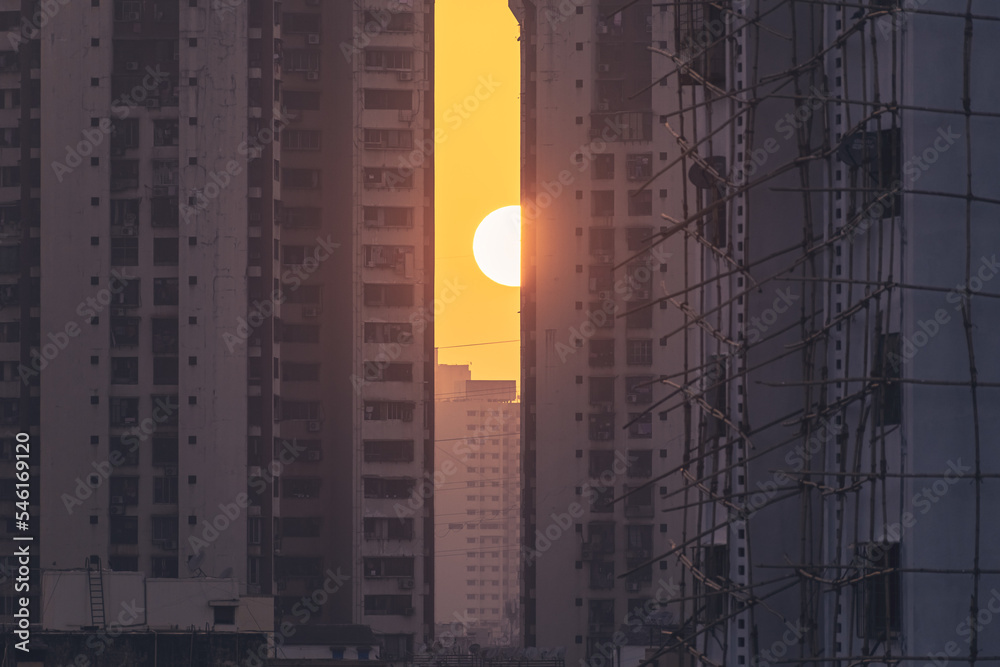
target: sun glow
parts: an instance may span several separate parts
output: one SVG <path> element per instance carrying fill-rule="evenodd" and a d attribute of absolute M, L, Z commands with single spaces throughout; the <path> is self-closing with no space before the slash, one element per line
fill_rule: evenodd
<path fill-rule="evenodd" d="M 493 281 L 506 286 L 520 286 L 520 206 L 514 205 L 500 208 L 487 215 L 478 227 L 473 240 L 473 253 L 480 270 Z"/>

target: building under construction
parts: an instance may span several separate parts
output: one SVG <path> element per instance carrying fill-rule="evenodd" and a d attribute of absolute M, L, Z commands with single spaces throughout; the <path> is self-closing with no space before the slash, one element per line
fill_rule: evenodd
<path fill-rule="evenodd" d="M 992 68 L 1000 48 L 1000 3 L 972 0 L 568 0 L 512 3 L 522 24 L 524 271 L 522 286 L 523 396 L 525 545 L 533 547 L 567 471 L 546 469 L 540 459 L 573 462 L 573 448 L 544 441 L 551 394 L 572 376 L 548 371 L 545 346 L 556 316 L 541 307 L 558 281 L 548 263 L 571 250 L 574 225 L 605 225 L 585 212 L 540 201 L 560 179 L 550 152 L 592 139 L 595 119 L 622 104 L 599 97 L 616 73 L 615 48 L 601 48 L 633 25 L 647 24 L 653 74 L 642 85 L 627 71 L 618 75 L 623 101 L 653 95 L 653 172 L 627 194 L 630 201 L 653 191 L 659 228 L 639 251 L 615 254 L 615 277 L 627 275 L 641 253 L 667 248 L 672 258 L 655 278 L 649 303 L 620 305 L 618 323 L 645 309 L 668 311 L 654 337 L 666 352 L 654 363 L 653 402 L 641 410 L 679 428 L 654 437 L 673 465 L 637 487 L 615 485 L 615 504 L 658 486 L 656 516 L 671 545 L 615 575 L 619 583 L 650 564 L 675 574 L 662 631 L 650 636 L 644 658 L 667 664 L 745 665 L 996 664 L 1000 659 L 1000 546 L 990 518 L 1000 500 L 998 439 L 1000 286 L 997 167 L 1000 94 Z M 551 600 L 559 586 L 541 573 L 546 555 L 525 568 L 525 634 L 540 645 L 583 644 L 590 665 L 625 664 L 625 633 L 590 641 L 593 628 L 581 620 L 576 638 L 538 609 L 559 604 L 572 616 L 573 599 Z M 588 72 L 577 84 L 591 109 L 591 124 L 571 124 L 571 99 L 559 87 L 574 88 L 575 69 Z M 584 51 L 576 62 L 553 54 Z M 631 626 L 633 618 L 617 609 L 616 620 Z M 622 434 L 643 417 L 630 415 Z"/>

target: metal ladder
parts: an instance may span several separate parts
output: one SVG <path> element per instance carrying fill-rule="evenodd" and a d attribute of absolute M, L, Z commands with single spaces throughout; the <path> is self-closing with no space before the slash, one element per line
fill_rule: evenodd
<path fill-rule="evenodd" d="M 100 557 L 99 555 L 91 555 L 86 560 L 86 566 L 88 577 L 92 625 L 96 628 L 106 628 L 103 585 L 103 578 Z"/>

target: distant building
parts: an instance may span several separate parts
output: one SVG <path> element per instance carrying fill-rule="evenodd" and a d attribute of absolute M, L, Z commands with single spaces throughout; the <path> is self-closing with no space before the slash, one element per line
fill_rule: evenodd
<path fill-rule="evenodd" d="M 519 571 L 520 567 L 519 512 L 519 410 L 515 381 L 472 380 L 468 366 L 438 365 L 436 376 L 436 411 L 437 457 L 435 489 L 436 558 L 438 567 L 436 614 L 439 626 L 438 639 L 446 638 L 450 645 L 457 643 L 488 645 L 519 645 Z"/>

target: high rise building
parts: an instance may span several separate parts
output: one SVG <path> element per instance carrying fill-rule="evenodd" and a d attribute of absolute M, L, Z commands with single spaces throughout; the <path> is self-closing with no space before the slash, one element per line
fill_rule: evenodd
<path fill-rule="evenodd" d="M 515 380 L 472 380 L 468 366 L 438 365 L 435 380 L 437 395 L 435 410 L 439 481 L 435 484 L 437 537 L 435 557 L 439 571 L 450 573 L 436 582 L 436 620 L 452 637 L 460 627 L 462 637 L 484 646 L 519 646 L 519 618 L 520 528 L 519 429 L 520 419 Z"/>
<path fill-rule="evenodd" d="M 222 630 L 271 632 L 274 627 L 331 624 L 372 626 L 389 659 L 400 659 L 433 632 L 432 499 L 406 519 L 395 515 L 392 503 L 411 496 L 433 461 L 433 333 L 428 326 L 433 297 L 433 41 L 433 0 L 329 2 L 95 0 L 40 8 L 31 2 L 0 4 L 0 132 L 0 290 L 3 345 L 3 507 L 15 516 L 15 434 L 27 432 L 32 442 L 33 564 L 37 596 L 53 585 L 73 612 L 35 618 L 60 631 L 105 625 L 138 578 L 150 582 L 148 603 L 191 599 L 189 615 L 176 607 L 144 628 L 212 623 Z M 6 530 L 9 555 L 18 528 L 12 520 Z"/>
<path fill-rule="evenodd" d="M 559 3 L 513 0 L 509 3 L 521 26 L 522 70 L 522 389 L 524 568 L 522 605 L 526 646 L 566 646 L 568 663 L 609 650 L 621 625 L 639 618 L 641 624 L 662 622 L 653 612 L 662 601 L 685 594 L 673 585 L 674 561 L 652 562 L 653 555 L 667 551 L 678 527 L 700 517 L 664 510 L 684 502 L 666 496 L 673 488 L 651 479 L 682 464 L 692 443 L 691 412 L 654 409 L 654 381 L 700 350 L 695 336 L 664 343 L 663 334 L 685 324 L 683 312 L 653 302 L 664 290 L 684 302 L 684 289 L 696 281 L 697 266 L 688 250 L 697 240 L 680 236 L 649 250 L 665 223 L 659 214 L 687 186 L 679 176 L 658 180 L 655 188 L 642 187 L 680 154 L 666 148 L 671 137 L 661 118 L 672 108 L 668 88 L 652 84 L 667 68 L 650 48 L 667 39 L 665 15 L 648 0 L 626 3 L 585 0 Z"/>
<path fill-rule="evenodd" d="M 655 2 L 652 18 L 654 121 L 653 152 L 664 158 L 644 185 L 660 199 L 664 223 L 649 245 L 670 248 L 682 238 L 653 302 L 682 319 L 653 329 L 666 352 L 652 387 L 655 413 L 683 419 L 683 439 L 656 443 L 681 459 L 656 478 L 669 544 L 656 546 L 652 559 L 673 571 L 678 590 L 661 634 L 647 636 L 641 653 L 631 631 L 589 650 L 590 664 L 713 664 L 742 665 L 886 662 L 979 661 L 1000 653 L 991 625 L 995 620 L 997 546 L 984 509 L 996 504 L 996 460 L 985 445 L 997 430 L 984 410 L 996 393 L 991 336 L 1000 314 L 990 282 L 996 274 L 992 152 L 999 98 L 983 77 L 994 55 L 993 27 L 1000 15 L 992 5 L 876 0 L 861 2 Z M 526 521 L 544 522 L 568 447 L 554 434 L 566 371 L 551 371 L 545 344 L 564 335 L 557 318 L 572 255 L 555 256 L 554 236 L 568 249 L 571 214 L 560 214 L 566 184 L 553 160 L 565 153 L 570 126 L 559 101 L 587 95 L 589 65 L 608 75 L 616 65 L 603 59 L 601 45 L 638 5 L 514 1 L 522 25 L 525 231 L 522 325 Z M 552 621 L 556 607 L 574 619 L 564 592 L 573 554 L 558 555 L 567 575 L 544 569 L 552 548 L 525 572 L 526 627 L 539 645 L 583 640 L 582 620 Z M 588 58 L 588 34 L 597 41 L 596 57 Z"/>
<path fill-rule="evenodd" d="M 305 452 L 283 475 L 276 566 L 279 590 L 278 618 L 293 618 L 295 605 L 314 588 L 315 580 L 327 567 L 338 566 L 351 578 L 309 622 L 369 625 L 385 644 L 384 658 L 401 658 L 433 635 L 433 497 L 400 517 L 393 507 L 415 496 L 433 460 L 433 330 L 429 325 L 433 299 L 433 77 L 434 17 L 432 0 L 324 2 L 293 0 L 282 5 L 281 24 L 282 102 L 288 118 L 281 131 L 281 240 L 274 248 L 284 275 L 307 273 L 283 307 L 280 377 L 283 437 L 294 440 Z M 311 257 L 327 243 L 336 245 L 331 261 L 316 264 Z"/>

